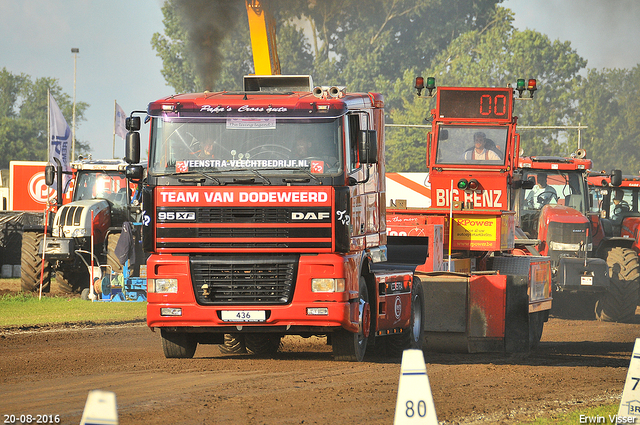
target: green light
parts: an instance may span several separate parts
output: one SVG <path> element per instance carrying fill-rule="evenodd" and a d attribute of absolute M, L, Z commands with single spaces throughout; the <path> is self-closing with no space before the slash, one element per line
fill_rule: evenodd
<path fill-rule="evenodd" d="M 457 186 L 459 189 L 464 190 L 466 189 L 468 185 L 468 181 L 465 179 L 461 179 L 457 184 Z"/>
<path fill-rule="evenodd" d="M 524 90 L 525 88 L 525 80 L 523 79 L 518 79 L 517 82 L 517 90 Z"/>
<path fill-rule="evenodd" d="M 428 77 L 427 79 L 426 88 L 429 89 L 434 89 L 435 87 L 435 77 Z"/>

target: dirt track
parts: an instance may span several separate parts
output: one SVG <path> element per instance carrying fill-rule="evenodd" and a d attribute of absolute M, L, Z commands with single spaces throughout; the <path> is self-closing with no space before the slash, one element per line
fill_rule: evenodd
<path fill-rule="evenodd" d="M 121 424 L 314 424 L 345 423 L 390 424 L 393 420 L 401 361 L 373 358 L 361 363 L 333 362 L 330 347 L 320 338 L 285 337 L 282 353 L 273 359 L 260 359 L 242 355 L 224 356 L 213 346 L 199 346 L 193 360 L 168 360 L 163 357 L 159 333 L 152 333 L 143 323 L 115 326 L 38 329 L 24 331 L 0 330 L 0 414 L 60 415 L 63 424 L 78 424 L 88 392 L 91 388 L 116 392 Z M 441 423 L 518 423 L 539 416 L 552 417 L 568 410 L 619 401 L 635 339 L 640 336 L 640 326 L 553 318 L 546 325 L 540 349 L 528 356 L 440 354 L 424 353 L 438 418 Z"/>

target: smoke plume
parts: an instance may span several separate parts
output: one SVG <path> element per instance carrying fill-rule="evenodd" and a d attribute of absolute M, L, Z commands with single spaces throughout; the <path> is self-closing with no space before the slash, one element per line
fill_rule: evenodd
<path fill-rule="evenodd" d="M 205 90 L 211 90 L 221 71 L 221 64 L 224 59 L 221 49 L 221 45 L 225 38 L 233 29 L 238 19 L 246 15 L 243 0 L 179 0 L 173 2 L 181 23 L 187 34 L 186 44 L 188 57 L 193 63 L 197 74 L 204 86 Z"/>

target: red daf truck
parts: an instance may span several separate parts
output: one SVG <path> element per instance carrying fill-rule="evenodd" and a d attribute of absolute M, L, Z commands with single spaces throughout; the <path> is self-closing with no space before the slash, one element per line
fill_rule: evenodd
<path fill-rule="evenodd" d="M 469 351 L 527 351 L 539 341 L 551 307 L 551 269 L 549 257 L 542 256 L 532 248 L 535 242 L 518 230 L 514 205 L 519 193 L 528 185 L 519 169 L 519 136 L 516 132 L 517 117 L 513 115 L 515 96 L 514 88 L 482 88 L 438 87 L 434 107 L 431 111 L 432 128 L 427 135 L 428 191 L 426 181 L 422 189 L 412 180 L 405 184 L 421 195 L 405 199 L 390 192 L 386 218 L 390 254 L 402 246 L 401 255 L 389 261 L 397 261 L 410 255 L 410 246 L 422 239 L 443 240 L 444 252 L 430 251 L 426 262 L 416 267 L 416 276 L 423 284 L 425 296 L 425 331 L 427 348 Z M 415 83 L 419 96 L 423 90 L 435 91 L 435 80 L 418 78 Z M 531 99 L 536 88 L 535 80 L 529 80 L 526 88 L 523 80 L 519 80 L 516 89 L 520 96 L 528 90 Z M 394 175 L 393 181 L 407 181 L 400 175 Z M 424 202 L 424 196 L 430 197 L 430 202 Z"/>
<path fill-rule="evenodd" d="M 347 93 L 344 87 L 314 87 L 309 76 L 246 76 L 244 91 L 175 95 L 150 103 L 147 111 L 151 124 L 147 183 L 142 191 L 146 218 L 143 233 L 143 246 L 148 253 L 148 326 L 161 331 L 164 353 L 168 357 L 192 357 L 198 344 L 223 344 L 223 350 L 267 354 L 276 352 L 284 335 L 327 335 L 336 359 L 361 361 L 368 345 L 376 343 L 395 351 L 421 346 L 423 318 L 421 285 L 414 285 L 411 271 L 404 269 L 374 270 L 373 265 L 386 259 L 384 152 L 384 105 L 382 96 L 375 93 Z M 139 133 L 130 131 L 127 141 L 128 161 L 136 162 L 139 151 Z"/>

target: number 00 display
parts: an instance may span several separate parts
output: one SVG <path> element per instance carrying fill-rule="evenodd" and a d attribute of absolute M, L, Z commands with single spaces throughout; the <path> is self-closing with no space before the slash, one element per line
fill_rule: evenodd
<path fill-rule="evenodd" d="M 511 120 L 511 103 L 513 99 L 512 89 L 507 88 L 503 89 L 487 89 L 477 90 L 445 88 L 439 88 L 438 101 L 438 107 L 437 111 L 440 118 L 445 118 L 462 119 L 466 118 L 473 119 L 500 119 Z"/>

